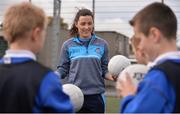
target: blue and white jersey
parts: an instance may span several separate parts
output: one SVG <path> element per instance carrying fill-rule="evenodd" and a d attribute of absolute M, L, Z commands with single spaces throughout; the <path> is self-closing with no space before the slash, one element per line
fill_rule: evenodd
<path fill-rule="evenodd" d="M 73 107 L 68 96 L 62 91 L 62 86 L 60 82 L 60 78 L 52 71 L 51 71 L 46 74 L 41 82 L 39 90 L 35 98 L 35 102 L 34 107 L 32 112 L 42 112 L 44 107 L 51 107 L 51 109 L 55 112 L 69 112 L 69 113 L 73 112 Z M 29 61 L 36 61 L 36 57 L 32 52 L 25 50 L 7 50 L 5 56 L 1 59 L 0 60 L 0 64 L 14 64 L 21 63 Z"/>
<path fill-rule="evenodd" d="M 175 91 L 173 86 L 167 78 L 166 74 L 162 71 L 158 69 L 151 69 L 145 76 L 142 82 L 140 82 L 138 88 L 137 92 L 135 96 L 130 95 L 124 98 L 123 99 L 121 102 L 121 113 L 126 113 L 130 112 L 137 113 L 170 113 L 174 111 L 176 100 L 176 96 Z M 152 67 L 168 60 L 170 60 L 179 64 L 180 64 L 180 52 L 169 52 L 160 56 L 153 62 L 148 65 L 150 67 Z"/>
<path fill-rule="evenodd" d="M 106 41 L 100 38 L 95 35 L 93 35 L 90 40 L 88 45 L 84 42 L 79 39 L 81 38 L 72 38 L 64 42 L 61 52 L 60 61 L 60 63 L 58 67 L 58 71 L 60 74 L 62 78 L 67 77 L 67 82 L 65 83 L 71 83 L 77 85 L 82 91 L 85 95 L 98 94 L 104 93 L 105 91 L 104 78 L 107 72 L 108 58 L 108 45 Z"/>

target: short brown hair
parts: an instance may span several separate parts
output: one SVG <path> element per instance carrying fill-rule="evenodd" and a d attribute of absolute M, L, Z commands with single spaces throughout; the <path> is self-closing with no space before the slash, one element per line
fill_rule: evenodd
<path fill-rule="evenodd" d="M 46 16 L 43 10 L 40 8 L 28 2 L 24 2 L 22 3 L 21 3 L 13 5 L 6 10 L 4 17 L 3 26 L 3 30 L 5 38 L 5 40 L 6 40 L 10 43 L 14 42 L 18 38 L 26 36 L 27 32 L 29 32 L 33 29 L 37 27 L 39 27 L 43 29 L 46 27 Z"/>
<path fill-rule="evenodd" d="M 131 24 L 129 25 L 135 26 L 137 23 L 139 30 L 147 36 L 148 36 L 150 28 L 153 27 L 154 27 L 158 28 L 165 37 L 170 39 L 172 38 L 176 38 L 177 28 L 177 20 L 175 15 L 171 9 L 166 5 L 162 3 L 155 2 L 147 6 L 137 13 L 129 23 Z"/>

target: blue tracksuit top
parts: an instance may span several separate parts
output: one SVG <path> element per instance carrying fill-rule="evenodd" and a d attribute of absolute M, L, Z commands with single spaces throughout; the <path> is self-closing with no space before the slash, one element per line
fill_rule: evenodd
<path fill-rule="evenodd" d="M 73 111 L 73 107 L 70 101 L 69 95 L 68 97 L 62 90 L 62 86 L 60 82 L 60 79 L 54 72 L 50 71 L 50 72 L 46 74 L 46 75 L 42 81 L 40 85 L 40 88 L 35 99 L 36 104 L 33 109 L 33 112 L 39 113 L 42 112 L 42 108 L 45 106 L 50 106 L 54 111 L 55 112 L 61 112 L 72 113 Z M 31 61 L 35 60 L 35 56 L 30 56 L 33 55 L 30 51 L 18 51 L 14 52 L 10 50 L 8 54 L 12 57 L 10 57 L 11 61 L 11 64 L 21 63 L 22 62 Z M 0 59 L 0 64 L 4 64 L 4 59 Z M 15 52 L 15 56 L 13 58 L 13 56 Z M 51 88 L 52 89 L 47 89 L 47 88 Z"/>
<path fill-rule="evenodd" d="M 135 96 L 130 95 L 122 99 L 121 104 L 121 113 L 126 113 L 130 112 L 139 113 L 169 113 L 173 112 L 175 107 L 176 97 L 175 91 L 172 85 L 169 80 L 168 81 L 164 73 L 165 72 L 155 69 L 151 69 L 145 76 L 142 82 L 140 82 L 138 88 L 137 92 Z M 169 53 L 165 54 L 158 59 L 153 66 L 163 62 L 167 60 L 171 60 L 179 64 L 180 64 L 180 54 L 179 52 L 177 53 Z"/>
<path fill-rule="evenodd" d="M 82 90 L 83 94 L 88 95 L 96 94 L 100 94 L 105 92 L 104 78 L 107 72 L 108 58 L 108 45 L 106 41 L 100 38 L 95 35 L 92 35 L 88 46 L 82 41 L 78 38 L 72 38 L 66 41 L 63 45 L 61 50 L 60 63 L 58 67 L 58 71 L 60 75 L 63 79 L 64 77 L 68 78 L 66 83 L 71 83 L 77 85 Z"/>

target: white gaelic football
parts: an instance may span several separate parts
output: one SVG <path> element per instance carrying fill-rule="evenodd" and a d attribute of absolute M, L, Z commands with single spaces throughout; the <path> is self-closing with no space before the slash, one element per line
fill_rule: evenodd
<path fill-rule="evenodd" d="M 108 70 L 110 74 L 114 76 L 118 76 L 121 72 L 121 71 L 131 64 L 130 60 L 126 57 L 122 55 L 117 55 L 113 56 L 110 60 L 108 64 Z"/>
<path fill-rule="evenodd" d="M 71 101 L 74 107 L 74 111 L 76 112 L 80 110 L 83 105 L 84 101 L 84 96 L 80 88 L 73 84 L 64 84 L 63 87 L 63 91 L 68 95 L 69 95 Z"/>
<path fill-rule="evenodd" d="M 126 71 L 130 76 L 132 80 L 132 81 L 136 87 L 142 79 L 143 79 L 145 74 L 147 73 L 149 69 L 146 65 L 138 64 L 134 64 L 132 65 L 131 65 L 127 67 L 119 74 L 118 79 L 119 80 L 120 79 L 125 80 L 126 78 L 126 73 L 125 75 Z"/>

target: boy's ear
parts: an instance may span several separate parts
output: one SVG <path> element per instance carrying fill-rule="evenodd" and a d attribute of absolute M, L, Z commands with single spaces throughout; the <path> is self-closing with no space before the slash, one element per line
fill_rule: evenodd
<path fill-rule="evenodd" d="M 155 27 L 151 27 L 149 33 L 150 36 L 152 41 L 155 43 L 159 42 L 161 39 L 161 33 L 158 28 Z"/>
<path fill-rule="evenodd" d="M 32 30 L 32 41 L 34 41 L 38 40 L 41 32 L 41 29 L 38 27 L 36 27 L 36 28 Z"/>

